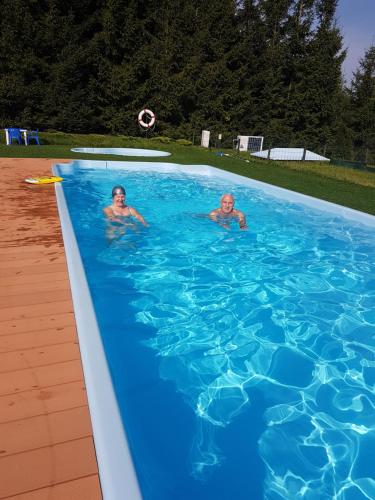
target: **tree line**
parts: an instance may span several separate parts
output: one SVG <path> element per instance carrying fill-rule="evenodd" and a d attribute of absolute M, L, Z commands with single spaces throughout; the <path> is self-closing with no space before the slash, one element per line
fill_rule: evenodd
<path fill-rule="evenodd" d="M 152 109 L 157 115 L 156 134 L 190 139 L 205 128 L 229 141 L 238 134 L 265 136 L 267 143 L 277 146 L 305 146 L 312 150 L 323 145 L 336 154 L 354 159 L 354 151 L 359 150 L 375 155 L 375 47 L 367 50 L 349 86 L 344 86 L 342 64 L 346 55 L 342 35 L 336 23 L 337 0 L 12 0 L 0 0 L 0 127 L 19 126 L 72 132 L 141 135 L 136 114 L 145 107 Z"/>

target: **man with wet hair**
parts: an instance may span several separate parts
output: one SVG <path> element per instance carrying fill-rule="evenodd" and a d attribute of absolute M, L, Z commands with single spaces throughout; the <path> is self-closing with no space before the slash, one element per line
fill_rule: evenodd
<path fill-rule="evenodd" d="M 221 199 L 220 208 L 213 210 L 209 213 L 209 217 L 214 221 L 220 224 L 223 228 L 230 229 L 228 223 L 230 219 L 234 218 L 238 220 L 240 229 L 247 229 L 246 218 L 243 212 L 234 208 L 235 200 L 232 194 L 227 193 L 222 195 Z"/>
<path fill-rule="evenodd" d="M 148 226 L 147 222 L 144 219 L 140 213 L 134 208 L 129 206 L 125 204 L 126 196 L 126 192 L 124 187 L 120 185 L 113 187 L 112 192 L 112 203 L 113 204 L 103 209 L 104 213 L 110 221 L 118 222 L 123 223 L 123 217 L 134 217 L 145 226 Z"/>

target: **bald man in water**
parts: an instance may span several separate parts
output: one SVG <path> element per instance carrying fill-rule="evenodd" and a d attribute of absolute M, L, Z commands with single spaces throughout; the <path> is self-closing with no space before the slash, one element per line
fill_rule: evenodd
<path fill-rule="evenodd" d="M 232 194 L 227 193 L 222 195 L 221 199 L 220 208 L 215 209 L 209 213 L 209 217 L 214 221 L 219 223 L 223 227 L 229 229 L 229 225 L 224 221 L 228 221 L 232 218 L 236 218 L 238 220 L 240 229 L 247 229 L 246 218 L 243 212 L 234 208 L 235 200 Z"/>

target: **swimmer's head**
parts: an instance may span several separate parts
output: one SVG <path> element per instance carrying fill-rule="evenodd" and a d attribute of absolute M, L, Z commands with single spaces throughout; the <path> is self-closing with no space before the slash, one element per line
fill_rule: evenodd
<path fill-rule="evenodd" d="M 224 199 L 229 201 L 229 200 L 233 202 L 234 205 L 234 196 L 230 193 L 226 193 L 221 196 L 221 203 Z"/>
<path fill-rule="evenodd" d="M 120 185 L 116 185 L 118 186 L 114 186 L 112 190 L 112 198 L 117 195 L 126 195 L 126 192 L 124 187 Z"/>
<path fill-rule="evenodd" d="M 233 210 L 235 202 L 233 195 L 229 193 L 227 193 L 222 195 L 221 200 L 221 209 L 222 213 L 226 214 L 230 214 Z"/>

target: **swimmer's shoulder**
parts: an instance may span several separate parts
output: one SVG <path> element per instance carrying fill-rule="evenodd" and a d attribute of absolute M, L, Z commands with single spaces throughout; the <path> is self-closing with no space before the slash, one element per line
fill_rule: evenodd
<path fill-rule="evenodd" d="M 219 215 L 220 215 L 220 209 L 218 208 L 213 210 L 209 213 L 210 218 L 211 217 L 213 216 L 215 217 Z"/>
<path fill-rule="evenodd" d="M 106 206 L 108 207 L 103 208 L 103 211 L 105 215 L 109 216 L 113 216 L 114 214 L 113 210 L 111 206 Z"/>

